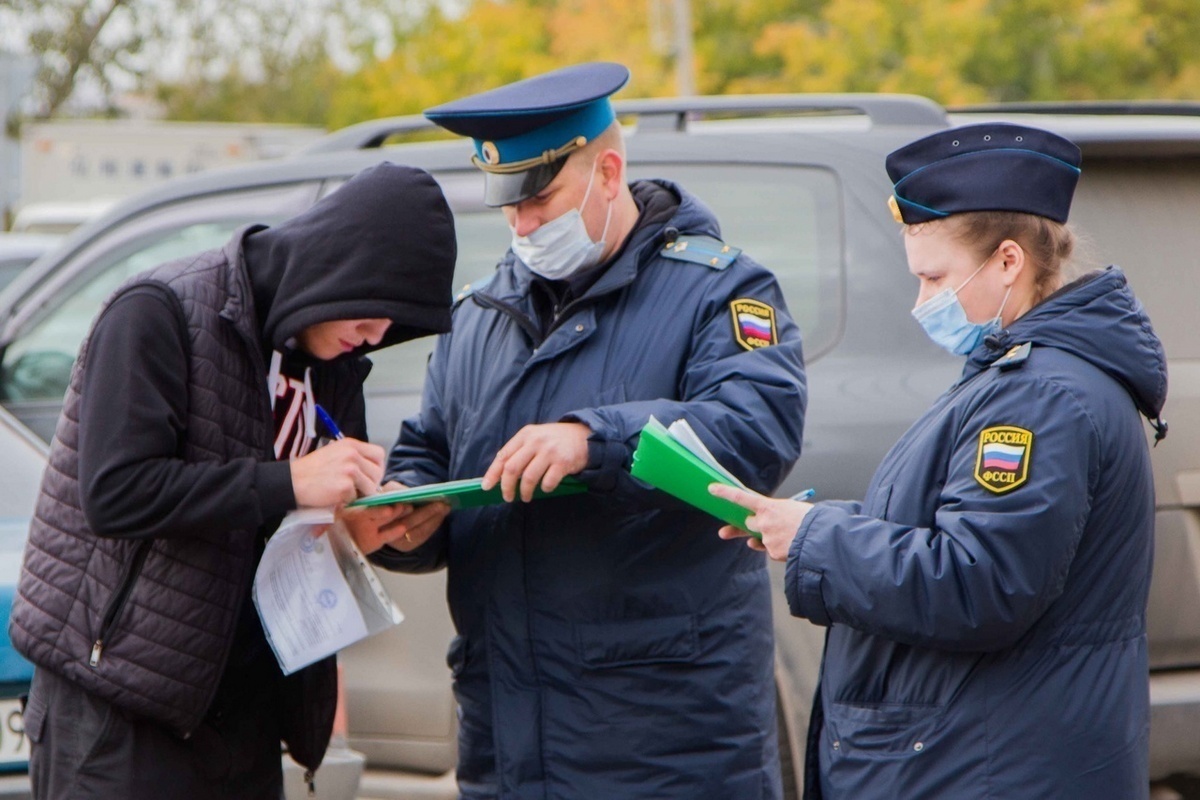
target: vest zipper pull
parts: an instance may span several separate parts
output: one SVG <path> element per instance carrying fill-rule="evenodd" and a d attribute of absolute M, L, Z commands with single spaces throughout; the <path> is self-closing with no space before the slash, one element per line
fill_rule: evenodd
<path fill-rule="evenodd" d="M 89 661 L 89 665 L 92 667 L 96 667 L 98 665 L 104 645 L 103 640 L 98 639 L 94 643 Z"/>
<path fill-rule="evenodd" d="M 314 770 L 306 769 L 303 779 L 308 789 L 308 797 L 316 797 L 315 780 Z"/>

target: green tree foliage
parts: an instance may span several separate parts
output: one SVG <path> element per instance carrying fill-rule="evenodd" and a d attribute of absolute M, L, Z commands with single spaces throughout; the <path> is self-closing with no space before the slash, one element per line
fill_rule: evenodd
<path fill-rule="evenodd" d="M 148 41 L 162 35 L 157 3 L 128 0 L 0 0 L 0 26 L 19 26 L 26 32 L 27 48 L 41 60 L 37 78 L 35 118 L 52 117 L 66 104 L 80 83 L 89 84 L 103 96 L 111 95 L 114 83 L 123 76 L 135 74 L 138 69 L 133 63 Z"/>
<path fill-rule="evenodd" d="M 323 126 L 331 119 L 333 102 L 348 78 L 334 63 L 320 43 L 313 41 L 285 59 L 266 60 L 260 76 L 248 77 L 243 67 L 235 63 L 223 75 L 211 80 L 204 79 L 173 83 L 159 83 L 154 88 L 156 97 L 162 104 L 168 118 L 183 121 L 225 121 L 289 123 Z"/>
<path fill-rule="evenodd" d="M 163 0 L 0 0 L 0 25 L 7 9 L 36 20 L 29 39 L 48 64 L 43 94 L 51 111 L 69 95 L 74 78 L 89 71 L 104 78 L 119 68 L 145 75 L 174 118 L 291 121 L 337 127 L 377 116 L 418 113 L 429 106 L 564 65 L 594 59 L 622 61 L 634 74 L 623 98 L 676 94 L 671 15 L 677 0 L 301 0 L 300 6 L 283 8 L 270 0 Z M 1003 101 L 1200 98 L 1200 3 L 1195 0 L 691 0 L 696 87 L 703 93 L 804 92 L 912 92 L 949 104 Z M 145 67 L 148 52 L 164 53 L 179 45 L 181 30 L 190 56 L 184 76 L 165 84 Z M 125 19 L 118 34 L 109 30 L 115 18 Z"/>
<path fill-rule="evenodd" d="M 775 91 L 901 91 L 923 94 L 946 104 L 997 101 L 1128 99 L 1200 97 L 1200 52 L 1193 46 L 1200 31 L 1200 4 L 1184 0 L 833 0 L 828 0 L 817 14 L 766 24 L 755 45 L 758 57 L 777 59 L 781 66 L 774 76 L 762 79 L 752 88 Z"/>

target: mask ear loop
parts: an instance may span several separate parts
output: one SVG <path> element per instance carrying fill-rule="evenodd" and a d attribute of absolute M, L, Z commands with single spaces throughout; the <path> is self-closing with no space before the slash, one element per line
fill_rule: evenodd
<path fill-rule="evenodd" d="M 965 281 L 958 287 L 952 290 L 956 296 L 960 290 L 967 285 L 980 273 L 987 263 L 996 252 L 994 249 L 993 251 L 979 266 L 966 281 Z"/>
<path fill-rule="evenodd" d="M 595 168 L 600 156 L 598 155 L 594 160 L 593 165 L 590 171 L 589 183 L 585 192 L 585 195 L 578 210 L 581 213 L 586 204 L 587 201 L 590 196 L 590 192 L 594 182 L 595 172 Z"/>
<path fill-rule="evenodd" d="M 994 318 L 998 322 L 1001 327 L 1003 327 L 1002 313 L 1013 288 L 1010 284 L 1002 301 L 1000 308 Z"/>
<path fill-rule="evenodd" d="M 611 220 L 613 205 L 613 200 L 610 199 L 608 205 L 605 224 L 599 241 L 603 243 L 606 239 L 607 232 L 609 228 Z"/>
<path fill-rule="evenodd" d="M 598 154 L 593 163 L 587 189 L 578 211 L 581 215 L 590 194 L 591 189 L 594 183 L 595 172 L 595 168 L 600 157 Z M 610 199 L 608 204 L 605 224 L 599 242 L 604 242 L 611 222 L 612 208 L 613 201 Z"/>

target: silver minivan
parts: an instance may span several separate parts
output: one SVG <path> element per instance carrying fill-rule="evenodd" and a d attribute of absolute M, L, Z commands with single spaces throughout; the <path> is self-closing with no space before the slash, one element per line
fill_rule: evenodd
<path fill-rule="evenodd" d="M 724 238 L 775 271 L 804 335 L 811 395 L 802 458 L 780 493 L 815 485 L 824 497 L 861 497 L 885 451 L 956 377 L 962 364 L 931 344 L 906 312 L 916 294 L 896 225 L 885 204 L 891 189 L 882 165 L 888 151 L 946 125 L 1003 118 L 1051 128 L 1076 140 L 1084 150 L 1084 170 L 1072 216 L 1097 264 L 1122 264 L 1159 329 L 1171 363 L 1170 437 L 1153 451 L 1158 496 L 1158 544 L 1150 612 L 1153 778 L 1200 773 L 1200 335 L 1195 323 L 1200 304 L 1200 120 L 1195 107 L 999 108 L 950 112 L 920 97 L 879 95 L 794 95 L 637 101 L 617 105 L 627 129 L 631 177 L 669 177 L 706 200 L 722 221 Z M 482 205 L 482 182 L 465 141 L 402 142 L 428 126 L 422 119 L 402 118 L 365 123 L 331 135 L 290 159 L 186 178 L 126 201 L 70 236 L 58 252 L 0 294 L 0 404 L 41 439 L 50 438 L 75 352 L 102 300 L 127 277 L 162 261 L 221 244 L 242 223 L 278 221 L 303 210 L 359 170 L 382 159 L 424 167 L 439 180 L 457 217 L 461 285 L 491 273 L 510 236 L 502 215 Z M 351 745 L 368 759 L 359 797 L 454 798 L 455 710 L 444 653 L 453 631 L 445 605 L 445 575 L 380 575 L 408 618 L 400 627 L 342 653 Z M 824 631 L 788 615 L 782 592 L 776 592 L 777 684 L 787 792 L 796 798 L 806 728 Z M 430 340 L 420 340 L 379 352 L 366 389 L 371 439 L 390 447 L 404 418 L 416 411 Z"/>

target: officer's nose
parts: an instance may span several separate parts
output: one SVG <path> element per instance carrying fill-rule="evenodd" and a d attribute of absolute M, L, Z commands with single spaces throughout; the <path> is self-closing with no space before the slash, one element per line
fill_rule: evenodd
<path fill-rule="evenodd" d="M 527 209 L 522 209 L 520 204 L 510 206 L 506 206 L 505 210 L 509 218 L 509 224 L 517 236 L 527 236 L 541 225 L 540 216 Z"/>
<path fill-rule="evenodd" d="M 914 308 L 919 306 L 937 294 L 938 289 L 925 281 L 921 281 L 921 283 Z"/>

